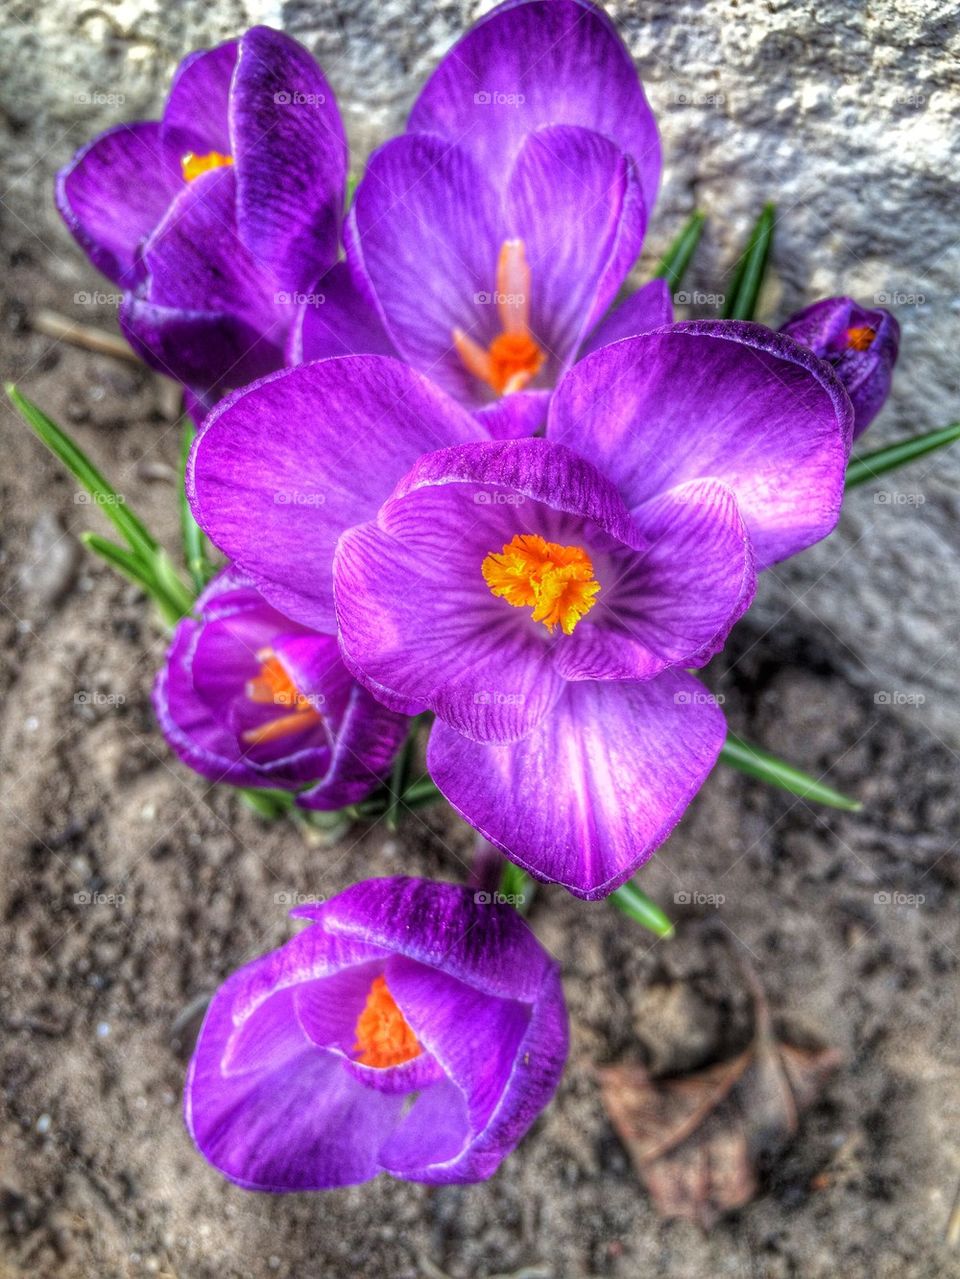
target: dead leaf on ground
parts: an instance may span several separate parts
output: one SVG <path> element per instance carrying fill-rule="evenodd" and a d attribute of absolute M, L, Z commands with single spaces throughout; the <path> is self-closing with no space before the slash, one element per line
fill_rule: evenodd
<path fill-rule="evenodd" d="M 779 1154 L 796 1132 L 799 1114 L 817 1100 L 829 1075 L 840 1063 L 840 1054 L 834 1049 L 807 1050 L 775 1039 L 766 1000 L 758 982 L 748 973 L 754 1000 L 755 1022 L 753 1043 L 737 1057 L 694 1073 L 655 1080 L 639 1065 L 621 1064 L 599 1071 L 603 1102 L 661 1216 L 686 1218 L 708 1230 L 723 1213 L 743 1207 L 757 1195 L 757 1162 Z"/>

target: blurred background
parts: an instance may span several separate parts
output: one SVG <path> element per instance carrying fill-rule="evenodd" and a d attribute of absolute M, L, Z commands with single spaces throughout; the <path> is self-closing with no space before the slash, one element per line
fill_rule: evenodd
<path fill-rule="evenodd" d="M 609 909 L 540 890 L 529 920 L 564 965 L 573 1029 L 572 1059 L 555 1103 L 490 1184 L 436 1189 L 385 1182 L 319 1197 L 255 1198 L 223 1183 L 193 1152 L 178 1115 L 182 1073 L 205 997 L 233 967 L 287 937 L 291 895 L 331 894 L 358 877 L 402 871 L 456 878 L 472 837 L 439 809 L 410 815 L 398 833 L 354 830 L 333 846 L 310 845 L 292 825 L 270 825 L 175 763 L 153 723 L 148 692 L 167 640 L 142 598 L 81 551 L 76 534 L 103 521 L 3 402 L 2 431 L 0 842 L 2 1137 L 0 1141 L 0 1275 L 252 1277 L 283 1275 L 562 1279 L 586 1276 L 960 1276 L 960 1254 L 946 1241 L 959 1177 L 960 1057 L 956 1033 L 960 930 L 957 919 L 960 716 L 960 449 L 937 454 L 853 493 L 837 533 L 765 580 L 757 603 L 709 674 L 736 730 L 865 802 L 859 816 L 821 810 L 721 770 L 641 878 L 646 891 L 680 921 L 676 939 L 660 943 Z M 677 313 L 710 314 L 762 203 L 778 203 L 774 251 L 758 318 L 775 326 L 815 297 L 844 293 L 895 312 L 904 332 L 891 400 L 861 445 L 869 448 L 958 418 L 960 223 L 956 7 L 929 1 L 664 0 L 607 6 L 632 51 L 662 131 L 666 174 L 636 278 L 641 281 L 695 207 L 709 216 Z M 51 198 L 54 173 L 92 136 L 118 121 L 156 117 L 179 58 L 262 22 L 285 29 L 314 51 L 339 97 L 358 175 L 370 150 L 396 130 L 434 62 L 487 4 L 336 0 L 319 3 L 0 3 L 0 214 L 2 371 L 67 429 L 175 551 L 179 405 L 171 386 L 133 361 L 76 347 L 56 325 L 116 333 L 116 289 L 95 274 L 60 223 Z M 600 1096 L 598 1069 L 640 1062 L 658 1079 L 710 1067 L 749 1045 L 754 1008 L 745 970 L 759 974 L 778 1027 L 795 1043 L 839 1049 L 844 1061 L 812 1102 L 795 1139 L 762 1168 L 755 1201 L 707 1231 L 657 1214 Z"/>

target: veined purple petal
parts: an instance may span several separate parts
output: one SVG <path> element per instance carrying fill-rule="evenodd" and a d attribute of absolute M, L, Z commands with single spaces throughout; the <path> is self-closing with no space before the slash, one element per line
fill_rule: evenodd
<path fill-rule="evenodd" d="M 239 53 L 230 96 L 230 128 L 237 179 L 236 224 L 239 236 L 255 260 L 269 263 L 283 289 L 307 288 L 337 260 L 347 162 L 346 141 L 334 95 L 317 63 L 301 45 L 283 33 L 260 25 L 246 32 L 239 43 Z"/>
<path fill-rule="evenodd" d="M 475 414 L 494 439 L 515 439 L 533 435 L 543 424 L 546 418 L 550 392 L 547 388 L 514 392 L 500 397 L 496 400 L 477 409 Z"/>
<path fill-rule="evenodd" d="M 137 122 L 116 126 L 94 139 L 77 153 L 72 162 L 57 175 L 56 196 L 58 209 L 66 224 L 98 270 L 118 284 L 132 287 L 144 274 L 140 259 L 142 246 L 164 216 L 170 204 L 183 186 L 178 154 L 163 144 L 157 122 Z"/>
<path fill-rule="evenodd" d="M 281 948 L 233 974 L 212 999 L 186 1080 L 186 1123 L 202 1153 L 224 1174 L 247 1188 L 275 1191 L 317 1189 L 363 1181 L 384 1169 L 400 1177 L 435 1182 L 462 1182 L 488 1177 L 515 1146 L 555 1089 L 567 1051 L 566 1018 L 557 968 L 515 911 L 464 888 L 419 880 L 397 879 L 362 882 L 329 902 L 295 911 L 319 921 Z M 397 1066 L 378 1068 L 355 1061 L 362 1009 L 380 975 L 421 1047 L 419 1055 Z"/>
<path fill-rule="evenodd" d="M 466 370 L 453 344 L 453 331 L 459 327 L 485 347 L 496 334 L 496 308 L 489 303 L 495 291 L 497 259 L 502 239 L 498 199 L 493 186 L 465 152 L 437 138 L 403 135 L 388 142 L 372 156 L 355 196 L 346 227 L 348 254 L 356 269 L 369 281 L 389 334 L 401 355 L 461 401 L 479 404 L 488 398 Z"/>
<path fill-rule="evenodd" d="M 561 124 L 529 134 L 520 148 L 507 185 L 505 215 L 510 236 L 523 240 L 531 275 L 530 331 L 548 354 L 556 372 L 572 359 L 581 343 L 616 294 L 640 251 L 646 224 L 646 213 L 633 162 L 611 141 L 588 129 Z"/>
<path fill-rule="evenodd" d="M 568 124 L 595 130 L 613 140 L 638 166 L 646 207 L 652 208 L 660 177 L 660 150 L 656 127 L 633 63 L 612 22 L 599 7 L 584 0 L 508 0 L 476 23 L 439 64 L 415 103 L 408 124 L 408 132 L 433 134 L 470 150 L 483 172 L 504 182 L 509 167 L 527 134 L 547 125 Z"/>
<path fill-rule="evenodd" d="M 736 496 L 761 568 L 810 546 L 833 530 L 839 514 L 852 425 L 852 411 L 848 397 L 830 369 L 797 344 L 756 325 L 731 321 L 699 321 L 676 325 L 599 349 L 573 367 L 552 398 L 547 437 L 579 451 L 616 483 L 631 509 L 685 480 L 711 476 L 730 486 Z"/>
<path fill-rule="evenodd" d="M 650 281 L 634 292 L 603 317 L 590 334 L 580 353 L 580 359 L 602 347 L 625 338 L 641 335 L 673 322 L 673 310 L 669 287 L 666 280 L 657 278 Z"/>
<path fill-rule="evenodd" d="M 197 602 L 198 619 L 188 617 L 178 624 L 167 659 L 157 677 L 153 701 L 163 733 L 177 754 L 197 772 L 215 782 L 294 789 L 314 783 L 297 801 L 306 807 L 330 810 L 361 800 L 385 775 L 408 727 L 405 720 L 382 707 L 350 677 L 341 660 L 336 637 L 303 630 L 270 607 L 243 574 L 230 567 L 215 578 Z M 278 665 L 289 685 L 280 680 L 273 697 L 260 695 L 266 659 Z M 260 733 L 279 722 L 284 731 Z"/>
<path fill-rule="evenodd" d="M 231 83 L 237 61 L 239 41 L 229 41 L 209 50 L 199 50 L 189 55 L 180 63 L 174 76 L 160 126 L 162 138 L 179 159 L 189 153 L 203 155 L 213 152 L 232 156 L 233 149 L 229 124 L 229 106 Z"/>
<path fill-rule="evenodd" d="M 396 355 L 395 349 L 384 328 L 378 311 L 358 285 L 348 264 L 340 261 L 301 299 L 295 294 L 290 298 L 295 307 L 295 315 L 287 348 L 287 363 L 292 366 L 341 355 L 375 354 Z"/>
<path fill-rule="evenodd" d="M 450 444 L 483 438 L 484 427 L 422 376 L 386 356 L 356 356 L 325 361 L 278 373 L 228 398 L 206 418 L 189 466 L 188 492 L 198 522 L 225 553 L 249 573 L 266 597 L 287 615 L 318 630 L 333 630 L 332 563 L 337 540 L 344 529 L 372 518 L 397 481 L 422 453 Z"/>
<path fill-rule="evenodd" d="M 484 579 L 481 565 L 491 552 L 498 553 L 518 534 L 532 533 L 558 545 L 583 544 L 588 525 L 605 545 L 630 529 L 617 494 L 587 462 L 540 439 L 461 446 L 421 458 L 373 522 L 349 531 L 340 539 L 335 560 L 335 592 L 342 647 L 348 667 L 387 705 L 409 714 L 428 706 L 459 731 L 479 740 L 506 740 L 525 734 L 547 714 L 562 692 L 563 682 L 555 667 L 556 637 L 522 610 L 493 595 Z"/>
<path fill-rule="evenodd" d="M 646 503 L 635 512 L 635 523 L 647 547 L 624 561 L 623 576 L 597 596 L 595 607 L 554 655 L 557 668 L 567 679 L 647 679 L 669 666 L 702 666 L 721 649 L 730 630 L 752 601 L 757 584 L 752 549 L 733 492 L 715 480 L 689 481 Z"/>
<path fill-rule="evenodd" d="M 601 898 L 626 881 L 668 836 L 712 768 L 726 735 L 723 714 L 694 677 L 670 670 L 647 682 L 582 682 L 568 684 L 560 702 L 535 730 L 514 743 L 474 743 L 438 720 L 431 733 L 427 762 L 432 777 L 454 808 L 484 836 L 535 877 L 562 885 L 575 895 L 587 899 Z"/>

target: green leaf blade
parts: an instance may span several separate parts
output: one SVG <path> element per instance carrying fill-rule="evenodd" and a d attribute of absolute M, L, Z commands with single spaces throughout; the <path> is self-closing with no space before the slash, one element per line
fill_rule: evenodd
<path fill-rule="evenodd" d="M 693 213 L 667 250 L 653 274 L 652 278 L 664 278 L 671 293 L 675 292 L 679 287 L 700 240 L 706 218 L 706 214 L 698 210 Z"/>
<path fill-rule="evenodd" d="M 732 733 L 728 733 L 727 739 L 720 753 L 721 760 L 750 776 L 805 799 L 844 811 L 861 812 L 862 804 L 845 796 L 785 761 L 758 747 L 751 745 Z"/>
<path fill-rule="evenodd" d="M 670 939 L 674 934 L 674 926 L 663 910 L 638 887 L 635 881 L 629 881 L 609 895 L 610 902 L 629 917 L 662 939 Z"/>
<path fill-rule="evenodd" d="M 846 472 L 846 489 L 851 489 L 899 468 L 932 452 L 947 446 L 960 439 L 960 423 L 954 423 L 945 427 L 899 442 L 851 459 Z"/>
<path fill-rule="evenodd" d="M 723 312 L 725 318 L 741 320 L 753 320 L 773 240 L 776 212 L 775 205 L 769 201 L 764 207 L 751 232 L 744 251 L 739 261 L 726 301 Z"/>

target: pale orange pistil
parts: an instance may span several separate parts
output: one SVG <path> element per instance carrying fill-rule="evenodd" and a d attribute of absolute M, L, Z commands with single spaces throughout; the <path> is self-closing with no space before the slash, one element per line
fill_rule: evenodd
<path fill-rule="evenodd" d="M 181 157 L 181 169 L 184 180 L 189 183 L 205 173 L 218 168 L 232 165 L 234 161 L 232 156 L 214 151 L 203 154 L 188 152 Z"/>
<path fill-rule="evenodd" d="M 246 684 L 245 692 L 248 699 L 256 704 L 270 704 L 287 709 L 285 713 L 243 733 L 242 738 L 247 744 L 258 745 L 272 741 L 287 734 L 319 725 L 323 717 L 307 696 L 299 692 L 288 673 L 271 649 L 266 648 L 257 653 L 257 659 L 261 664 L 259 674 Z"/>
<path fill-rule="evenodd" d="M 522 239 L 506 240 L 500 250 L 496 275 L 496 302 L 501 331 L 486 349 L 458 327 L 453 330 L 453 341 L 464 365 L 469 372 L 492 388 L 500 396 L 523 389 L 537 374 L 545 362 L 545 354 L 530 333 L 529 324 L 531 275 Z"/>
<path fill-rule="evenodd" d="M 550 542 L 535 534 L 518 534 L 497 553 L 488 554 L 481 565 L 483 577 L 492 593 L 515 607 L 533 607 L 533 621 L 540 622 L 552 633 L 559 624 L 564 634 L 570 635 L 579 621 L 594 605 L 600 586 L 594 576 L 593 564 L 587 552 L 578 546 L 564 546 Z"/>
<path fill-rule="evenodd" d="M 861 352 L 868 350 L 876 336 L 876 332 L 872 327 L 864 325 L 848 328 L 845 335 L 848 348 Z"/>
<path fill-rule="evenodd" d="M 386 1068 L 400 1065 L 417 1057 L 422 1051 L 421 1046 L 394 999 L 383 977 L 379 975 L 372 983 L 363 1009 L 356 1023 L 354 1051 L 360 1055 L 355 1059 L 364 1065 L 379 1068 Z"/>

